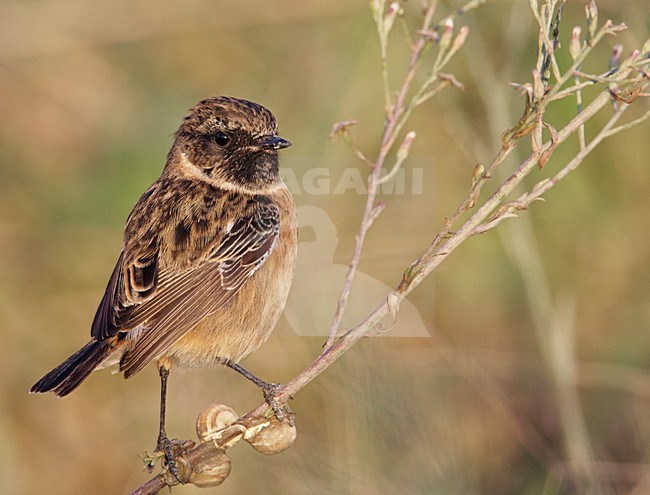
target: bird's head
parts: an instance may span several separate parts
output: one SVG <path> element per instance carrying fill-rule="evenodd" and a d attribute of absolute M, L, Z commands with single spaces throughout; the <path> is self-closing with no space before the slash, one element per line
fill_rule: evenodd
<path fill-rule="evenodd" d="M 176 133 L 174 146 L 170 152 L 168 165 L 179 160 L 172 160 L 180 155 L 182 166 L 194 167 L 196 171 L 210 180 L 221 181 L 247 189 L 264 188 L 279 181 L 278 150 L 291 146 L 290 142 L 277 136 L 277 123 L 275 117 L 268 109 L 254 102 L 225 96 L 204 99 L 191 109 Z"/>

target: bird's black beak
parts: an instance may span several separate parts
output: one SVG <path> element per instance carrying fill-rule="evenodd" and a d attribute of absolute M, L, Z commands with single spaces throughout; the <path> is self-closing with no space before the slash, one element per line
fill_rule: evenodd
<path fill-rule="evenodd" d="M 286 148 L 291 147 L 292 143 L 280 137 L 272 135 L 274 136 L 265 136 L 261 138 L 259 143 L 259 147 L 264 150 L 277 150 Z"/>

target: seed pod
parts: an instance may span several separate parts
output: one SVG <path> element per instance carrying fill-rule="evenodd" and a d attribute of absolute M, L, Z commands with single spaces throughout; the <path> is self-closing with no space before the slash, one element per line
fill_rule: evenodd
<path fill-rule="evenodd" d="M 225 428 L 233 423 L 238 419 L 238 415 L 233 409 L 228 406 L 220 404 L 213 404 L 201 412 L 197 420 L 196 428 L 200 441 L 213 440 L 216 432 Z"/>
<path fill-rule="evenodd" d="M 277 418 L 273 417 L 272 419 L 247 429 L 244 435 L 244 439 L 254 448 L 258 451 L 266 455 L 271 455 L 279 453 L 290 447 L 295 441 L 297 434 L 296 426 L 289 422 L 280 422 Z"/>
<path fill-rule="evenodd" d="M 198 461 L 193 464 L 191 473 L 189 478 L 189 482 L 200 488 L 204 488 L 218 486 L 226 479 L 230 472 L 231 468 L 231 463 L 224 450 Z"/>

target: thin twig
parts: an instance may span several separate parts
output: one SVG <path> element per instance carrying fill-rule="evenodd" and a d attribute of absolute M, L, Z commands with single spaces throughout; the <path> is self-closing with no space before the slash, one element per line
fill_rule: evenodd
<path fill-rule="evenodd" d="M 474 231 L 475 234 L 485 233 L 495 227 L 504 219 L 508 218 L 517 217 L 512 212 L 515 210 L 521 210 L 525 209 L 534 201 L 542 199 L 541 196 L 555 186 L 558 182 L 566 177 L 570 172 L 575 170 L 594 149 L 605 139 L 616 133 L 611 131 L 618 129 L 623 130 L 632 126 L 626 124 L 612 129 L 627 109 L 629 105 L 624 105 L 619 108 L 603 127 L 599 133 L 593 138 L 591 142 L 580 150 L 573 159 L 568 162 L 553 178 L 546 179 L 535 186 L 532 191 L 521 196 L 516 200 L 509 204 L 498 216 L 491 220 L 478 226 Z M 650 110 L 644 116 L 629 123 L 633 123 L 638 124 L 650 117 Z M 580 124 L 578 131 L 583 127 Z"/>
<path fill-rule="evenodd" d="M 331 346 L 336 336 L 346 307 L 352 284 L 360 259 L 363 246 L 367 232 L 376 217 L 372 215 L 375 205 L 375 201 L 380 179 L 380 172 L 397 136 L 399 120 L 404 112 L 404 105 L 419 63 L 421 55 L 427 43 L 426 37 L 421 34 L 413 48 L 411 60 L 408 70 L 394 104 L 390 105 L 389 112 L 382 137 L 380 151 L 373 165 L 368 181 L 368 191 L 363 215 L 349 267 L 337 305 L 324 347 L 327 348 Z M 435 0 L 428 4 L 422 26 L 425 31 L 431 24 L 437 4 Z"/>

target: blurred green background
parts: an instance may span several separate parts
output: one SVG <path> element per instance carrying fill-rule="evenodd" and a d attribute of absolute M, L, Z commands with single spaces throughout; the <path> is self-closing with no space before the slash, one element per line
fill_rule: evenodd
<path fill-rule="evenodd" d="M 334 122 L 354 118 L 362 123 L 351 131 L 358 145 L 373 156 L 382 127 L 382 90 L 377 38 L 367 1 L 344 0 L 285 2 L 4 0 L 0 5 L 0 323 L 3 339 L 0 348 L 0 492 L 15 494 L 125 493 L 147 480 L 137 455 L 153 448 L 156 439 L 159 385 L 154 367 L 127 381 L 106 371 L 92 375 L 77 392 L 64 399 L 26 394 L 32 383 L 86 342 L 94 313 L 120 249 L 124 221 L 137 198 L 160 173 L 172 137 L 187 109 L 203 97 L 225 94 L 259 101 L 277 114 L 281 134 L 295 144 L 283 154 L 283 165 L 297 178 L 296 203 L 326 215 L 300 231 L 303 249 L 323 235 L 329 246 L 320 259 L 302 259 L 297 277 L 310 287 L 341 285 L 365 199 L 352 188 L 339 195 L 333 190 L 348 169 L 365 171 L 343 144 L 330 144 L 327 136 Z M 234 466 L 230 478 L 218 489 L 175 488 L 175 493 L 270 494 L 531 494 L 580 493 L 570 477 L 585 456 L 596 462 L 586 466 L 587 489 L 609 493 L 650 493 L 650 271 L 649 267 L 650 143 L 648 123 L 607 141 L 585 164 L 521 217 L 464 244 L 409 299 L 419 316 L 417 332 L 398 319 L 396 335 L 419 335 L 423 327 L 431 336 L 366 338 L 293 400 L 299 437 L 293 448 L 275 457 L 265 457 L 243 444 L 229 451 Z M 507 81 L 527 82 L 534 61 L 536 38 L 526 1 L 492 1 L 458 23 L 471 26 L 467 44 L 448 69 L 467 85 L 467 92 L 448 90 L 416 111 L 411 127 L 419 132 L 406 167 L 405 193 L 382 195 L 388 207 L 372 228 L 360 268 L 363 278 L 352 295 L 355 307 L 373 307 L 380 300 L 364 288 L 396 286 L 405 267 L 423 250 L 466 193 L 474 164 L 487 163 L 498 149 L 500 132 L 516 121 L 523 103 Z M 293 292 L 291 306 L 303 308 L 298 329 L 283 317 L 269 342 L 242 364 L 266 380 L 283 382 L 300 372 L 319 352 L 333 311 L 317 292 Z M 170 380 L 168 432 L 180 438 L 192 438 L 196 415 L 211 402 L 226 403 L 242 413 L 260 403 L 260 391 L 230 370 L 176 372 Z M 601 0 L 601 17 L 628 24 L 629 30 L 603 44 L 586 70 L 604 72 L 613 43 L 624 43 L 626 54 L 648 37 L 650 7 L 647 0 Z M 391 38 L 391 83 L 399 83 L 408 50 L 397 27 Z M 568 1 L 561 38 L 566 45 L 573 25 L 584 25 L 583 1 Z M 315 168 L 327 169 L 331 184 L 326 194 L 310 193 L 306 174 Z M 549 116 L 560 126 L 576 111 L 569 98 Z M 574 155 L 577 143 L 565 145 L 547 166 L 555 170 Z M 409 21 L 415 27 L 418 2 L 408 3 Z M 441 2 L 439 18 L 461 2 Z M 334 264 L 337 269 L 310 271 L 310 264 Z M 607 118 L 608 109 L 587 128 L 588 134 Z M 422 174 L 416 190 L 409 186 L 415 170 Z"/>

